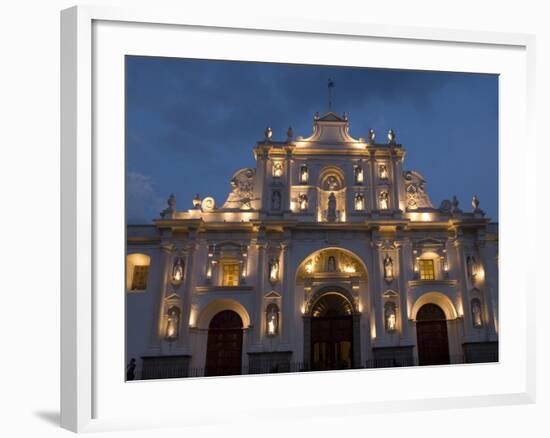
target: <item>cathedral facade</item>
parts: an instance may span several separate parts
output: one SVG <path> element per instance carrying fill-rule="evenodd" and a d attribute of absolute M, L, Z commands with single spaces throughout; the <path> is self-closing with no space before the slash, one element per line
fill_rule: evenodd
<path fill-rule="evenodd" d="M 426 190 L 426 183 L 420 172 L 403 170 L 405 151 L 392 131 L 379 143 L 372 128 L 364 139 L 350 136 L 348 116 L 331 113 L 313 116 L 313 133 L 307 138 L 296 136 L 289 127 L 285 140 L 274 141 L 270 127 L 253 149 L 256 166 L 235 172 L 228 197 L 221 205 L 211 197 L 193 199 L 190 209 L 178 210 L 174 196 L 170 196 L 167 207 L 151 225 L 127 227 L 126 311 L 128 379 L 136 379 L 445 364 L 498 361 L 498 226 L 486 217 L 475 195 L 468 211 L 462 211 L 455 196 L 434 208 Z"/>

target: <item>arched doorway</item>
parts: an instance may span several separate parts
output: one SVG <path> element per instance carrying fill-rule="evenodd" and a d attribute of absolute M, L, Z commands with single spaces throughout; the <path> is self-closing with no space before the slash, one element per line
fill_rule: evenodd
<path fill-rule="evenodd" d="M 313 370 L 331 370 L 352 368 L 353 364 L 353 320 L 352 316 L 353 310 L 351 303 L 341 294 L 329 292 L 323 295 L 313 304 L 311 312 L 311 337 L 310 362 Z"/>
<path fill-rule="evenodd" d="M 431 303 L 426 303 L 418 310 L 416 318 L 417 345 L 418 349 L 419 365 L 441 365 L 450 363 L 446 316 L 444 312 L 438 305 Z"/>
<path fill-rule="evenodd" d="M 208 332 L 205 376 L 233 375 L 241 373 L 242 346 L 243 340 L 243 323 L 239 314 L 232 310 L 225 310 L 216 314 L 210 322 Z"/>

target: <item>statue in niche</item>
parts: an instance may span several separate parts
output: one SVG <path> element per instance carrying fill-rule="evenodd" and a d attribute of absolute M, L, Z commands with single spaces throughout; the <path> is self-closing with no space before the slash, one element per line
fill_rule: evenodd
<path fill-rule="evenodd" d="M 472 256 L 467 256 L 466 260 L 467 274 L 472 278 L 476 276 L 476 261 L 474 257 Z"/>
<path fill-rule="evenodd" d="M 131 359 L 128 365 L 127 364 L 126 376 L 126 380 L 131 381 L 135 379 L 136 360 L 135 358 L 131 358 Z"/>
<path fill-rule="evenodd" d="M 275 283 L 278 279 L 279 263 L 277 258 L 273 258 L 269 263 L 269 280 L 271 283 Z"/>
<path fill-rule="evenodd" d="M 303 184 L 304 183 L 308 182 L 309 176 L 308 167 L 305 165 L 301 167 L 300 176 L 300 180 Z"/>
<path fill-rule="evenodd" d="M 361 193 L 357 193 L 355 196 L 355 210 L 360 211 L 362 211 L 364 208 L 364 197 Z"/>
<path fill-rule="evenodd" d="M 184 268 L 183 262 L 181 257 L 177 257 L 174 264 L 172 273 L 172 277 L 173 281 L 178 282 L 182 281 L 183 278 Z"/>
<path fill-rule="evenodd" d="M 385 164 L 381 164 L 379 167 L 379 175 L 380 179 L 387 179 L 388 177 L 388 170 L 386 165 Z"/>
<path fill-rule="evenodd" d="M 274 162 L 273 164 L 272 175 L 275 177 L 281 177 L 283 174 L 283 166 L 282 162 Z"/>
<path fill-rule="evenodd" d="M 363 181 L 363 169 L 360 167 L 362 166 L 356 166 L 355 169 L 355 182 L 359 184 L 361 184 Z"/>
<path fill-rule="evenodd" d="M 379 196 L 380 209 L 384 210 L 389 209 L 389 193 L 386 191 L 382 191 Z"/>
<path fill-rule="evenodd" d="M 278 330 L 278 313 L 277 308 L 275 305 L 271 305 L 269 306 L 268 307 L 267 316 L 266 321 L 267 319 L 267 329 L 268 335 L 273 336 L 277 334 Z"/>
<path fill-rule="evenodd" d="M 276 211 L 280 210 L 281 206 L 281 196 L 279 191 L 274 191 L 272 194 L 271 205 L 271 209 L 275 211 Z"/>
<path fill-rule="evenodd" d="M 338 179 L 333 175 L 332 175 L 328 177 L 326 181 L 326 189 L 331 190 L 337 190 L 341 187 L 340 186 Z"/>
<path fill-rule="evenodd" d="M 337 270 L 336 265 L 336 261 L 334 256 L 329 256 L 327 264 L 327 268 L 328 272 L 336 272 Z"/>
<path fill-rule="evenodd" d="M 389 281 L 393 280 L 393 262 L 391 258 L 387 253 L 386 255 L 383 262 L 384 272 L 384 280 Z"/>
<path fill-rule="evenodd" d="M 479 301 L 476 298 L 472 303 L 472 316 L 473 324 L 475 327 L 479 327 L 482 325 L 481 310 Z"/>
<path fill-rule="evenodd" d="M 386 304 L 385 313 L 386 330 L 390 332 L 392 332 L 396 330 L 396 309 L 395 304 L 391 303 Z"/>
<path fill-rule="evenodd" d="M 333 192 L 331 192 L 328 198 L 327 221 L 332 222 L 336 221 L 336 198 Z"/>
<path fill-rule="evenodd" d="M 308 198 L 306 194 L 302 194 L 299 196 L 300 208 L 302 210 L 307 210 L 308 208 Z"/>

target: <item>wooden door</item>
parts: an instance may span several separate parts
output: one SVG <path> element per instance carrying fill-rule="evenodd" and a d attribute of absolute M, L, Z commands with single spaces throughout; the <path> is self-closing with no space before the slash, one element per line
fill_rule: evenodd
<path fill-rule="evenodd" d="M 353 325 L 351 316 L 344 316 L 342 317 L 322 317 L 312 318 L 311 325 L 311 364 L 313 369 L 318 370 L 331 370 L 352 368 L 352 339 Z"/>
<path fill-rule="evenodd" d="M 419 361 L 419 365 L 438 365 L 450 363 L 448 339 L 447 325 L 444 313 L 439 306 L 432 304 L 426 304 L 418 311 L 416 327 L 417 335 L 417 342 Z"/>
<path fill-rule="evenodd" d="M 207 344 L 206 365 L 205 375 L 209 376 L 230 375 L 241 374 L 242 344 L 243 336 L 242 321 L 239 315 L 235 311 L 227 310 L 218 313 L 213 317 L 209 327 Z"/>

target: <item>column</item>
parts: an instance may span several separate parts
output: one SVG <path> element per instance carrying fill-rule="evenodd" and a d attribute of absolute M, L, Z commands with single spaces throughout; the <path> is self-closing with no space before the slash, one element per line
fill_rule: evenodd
<path fill-rule="evenodd" d="M 189 234 L 189 238 L 185 249 L 187 254 L 186 261 L 185 277 L 183 285 L 181 287 L 182 309 L 180 326 L 181 324 L 180 334 L 181 338 L 185 343 L 185 354 L 191 354 L 192 352 L 189 343 L 190 336 L 189 331 L 189 323 L 193 290 L 195 282 L 194 273 L 194 261 L 196 256 L 196 252 L 198 244 L 197 239 L 197 230 L 192 230 Z"/>
<path fill-rule="evenodd" d="M 158 287 L 152 288 L 154 293 L 157 295 L 154 301 L 154 305 L 152 323 L 150 329 L 150 341 L 149 339 L 150 348 L 158 353 L 160 350 L 162 336 L 161 335 L 162 326 L 164 319 L 164 301 L 169 283 L 168 284 L 169 273 L 171 269 L 171 265 L 173 250 L 174 248 L 171 242 L 164 242 L 160 244 L 161 265 L 160 282 L 151 282 L 151 284 L 158 284 Z"/>
<path fill-rule="evenodd" d="M 281 341 L 281 348 L 286 349 L 290 349 L 290 334 L 294 317 L 293 307 L 294 299 L 291 293 L 294 289 L 292 284 L 293 280 L 291 275 L 290 258 L 290 247 L 291 245 L 289 239 L 281 244 L 281 254 L 283 261 L 283 269 L 281 283 L 282 308 Z"/>
<path fill-rule="evenodd" d="M 253 310 L 252 321 L 253 327 L 250 333 L 250 342 L 255 348 L 259 348 L 263 337 L 263 333 L 262 318 L 264 309 L 263 308 L 263 301 L 266 270 L 266 251 L 265 232 L 261 229 L 256 240 L 257 262 L 257 269 L 255 293 L 253 303 Z"/>
<path fill-rule="evenodd" d="M 401 242 L 400 246 L 397 249 L 399 262 L 398 266 L 399 272 L 398 281 L 399 303 L 400 309 L 401 343 L 405 345 L 410 345 L 414 343 L 411 337 L 410 330 L 410 324 L 408 310 L 408 302 L 407 298 L 408 290 L 408 279 L 413 277 L 412 245 L 408 239 Z"/>
<path fill-rule="evenodd" d="M 487 246 L 485 241 L 480 241 L 478 244 L 483 269 L 485 274 L 483 292 L 483 297 L 487 311 L 486 317 L 487 331 L 489 341 L 498 341 L 498 336 L 497 332 L 498 326 L 498 271 L 496 259 Z"/>
<path fill-rule="evenodd" d="M 472 338 L 473 334 L 473 329 L 471 315 L 469 291 L 468 290 L 469 280 L 467 270 L 465 266 L 465 259 L 463 242 L 457 238 L 454 243 L 456 259 L 456 265 L 454 268 L 457 280 L 459 280 L 458 284 L 460 300 L 462 301 L 464 321 L 464 340 L 465 342 Z"/>

